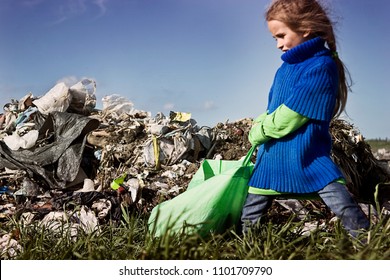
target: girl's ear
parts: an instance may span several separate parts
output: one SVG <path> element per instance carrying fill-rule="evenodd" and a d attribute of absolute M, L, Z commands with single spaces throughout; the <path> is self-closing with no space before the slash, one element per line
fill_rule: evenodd
<path fill-rule="evenodd" d="M 309 37 L 311 33 L 310 30 L 307 30 L 307 31 L 303 33 L 303 37 L 305 38 Z"/>

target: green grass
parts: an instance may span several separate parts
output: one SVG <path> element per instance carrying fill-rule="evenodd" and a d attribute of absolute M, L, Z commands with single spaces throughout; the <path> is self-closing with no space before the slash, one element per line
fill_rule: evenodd
<path fill-rule="evenodd" d="M 385 148 L 385 149 L 390 151 L 390 140 L 386 139 L 370 139 L 365 141 L 370 145 L 372 151 L 375 152 L 379 149 Z"/>
<path fill-rule="evenodd" d="M 390 220 L 382 218 L 372 229 L 369 233 L 364 233 L 362 237 L 368 239 L 368 244 L 363 245 L 357 240 L 351 239 L 337 223 L 324 229 L 318 230 L 308 236 L 300 234 L 303 228 L 303 221 L 295 221 L 293 217 L 283 224 L 277 224 L 270 221 L 266 222 L 258 228 L 243 237 L 230 230 L 224 234 L 212 235 L 206 238 L 202 238 L 196 235 L 185 236 L 181 235 L 156 238 L 149 236 L 147 224 L 147 215 L 124 213 L 122 222 L 118 225 L 105 225 L 98 231 L 90 233 L 79 232 L 76 237 L 72 237 L 69 229 L 65 226 L 58 231 L 54 232 L 35 223 L 24 225 L 14 220 L 10 220 L 2 224 L 1 235 L 7 232 L 13 232 L 23 250 L 17 255 L 16 259 L 31 260 L 47 260 L 51 259 L 60 260 L 100 260 L 104 259 L 115 260 L 168 260 L 238 260 L 245 259 L 280 260 L 298 259 L 307 260 L 329 260 L 350 259 L 369 260 L 390 259 Z"/>

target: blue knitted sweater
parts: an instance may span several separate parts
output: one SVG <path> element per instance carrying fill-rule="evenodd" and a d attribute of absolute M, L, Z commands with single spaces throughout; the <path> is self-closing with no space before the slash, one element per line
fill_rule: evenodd
<path fill-rule="evenodd" d="M 341 172 L 331 159 L 330 155 L 332 142 L 329 127 L 335 105 L 338 87 L 338 77 L 337 66 L 321 38 L 314 38 L 291 49 L 282 55 L 283 64 L 278 70 L 269 94 L 268 111 L 270 113 L 283 104 L 298 113 L 310 119 L 307 123 L 295 131 L 282 138 L 270 140 L 259 147 L 256 163 L 249 185 L 256 188 L 271 189 L 279 192 L 296 193 L 300 194 L 315 192 L 323 188 L 331 182 L 343 177 Z"/>

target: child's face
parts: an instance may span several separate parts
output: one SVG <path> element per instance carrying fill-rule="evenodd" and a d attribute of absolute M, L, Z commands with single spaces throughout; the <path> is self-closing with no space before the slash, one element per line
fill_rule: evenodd
<path fill-rule="evenodd" d="M 308 38 L 309 32 L 302 34 L 296 33 L 293 31 L 286 25 L 282 22 L 277 20 L 270 20 L 272 21 L 268 21 L 268 26 L 269 30 L 274 38 L 276 39 L 277 43 L 277 48 L 285 52 L 294 47 L 308 40 Z"/>

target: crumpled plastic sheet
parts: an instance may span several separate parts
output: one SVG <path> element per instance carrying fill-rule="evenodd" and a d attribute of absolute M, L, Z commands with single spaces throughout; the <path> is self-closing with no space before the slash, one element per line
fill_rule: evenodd
<path fill-rule="evenodd" d="M 54 112 L 46 116 L 41 114 L 37 114 L 35 122 L 39 125 L 39 135 L 37 143 L 42 142 L 48 142 L 31 149 L 12 151 L 8 147 L 3 141 L 0 141 L 0 168 L 19 169 L 26 170 L 30 176 L 34 175 L 43 179 L 51 189 L 64 189 L 68 183 L 74 181 L 79 171 L 82 156 L 86 141 L 86 135 L 90 132 L 98 127 L 100 123 L 97 119 L 87 117 L 77 114 L 62 112 Z"/>
<path fill-rule="evenodd" d="M 98 220 L 95 214 L 92 210 L 85 206 L 81 206 L 80 210 L 76 211 L 53 211 L 49 213 L 40 221 L 40 225 L 54 232 L 66 234 L 70 234 L 70 237 L 75 239 L 77 237 L 79 230 L 83 231 L 87 233 L 91 233 L 99 230 L 99 225 Z"/>

